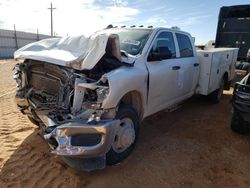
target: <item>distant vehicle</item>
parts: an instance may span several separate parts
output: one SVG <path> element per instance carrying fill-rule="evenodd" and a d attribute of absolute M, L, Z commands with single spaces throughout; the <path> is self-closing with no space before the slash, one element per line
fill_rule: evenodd
<path fill-rule="evenodd" d="M 240 61 L 242 62 L 237 62 L 236 65 L 236 69 L 241 70 L 247 71 L 246 72 L 246 76 L 249 72 L 250 74 L 250 47 L 249 49 L 246 56 L 247 58 L 246 57 L 247 62 L 244 62 Z"/>
<path fill-rule="evenodd" d="M 213 40 L 208 41 L 205 45 L 205 49 L 210 49 L 215 47 L 215 41 Z"/>
<path fill-rule="evenodd" d="M 250 130 L 250 83 L 250 74 L 246 75 L 241 81 L 236 83 L 234 88 L 233 99 L 232 98 L 233 111 L 231 125 L 232 130 L 238 133 L 243 134 L 248 133 Z"/>
<path fill-rule="evenodd" d="M 235 6 L 221 7 L 219 16 L 215 45 L 216 48 L 221 47 L 234 47 L 239 48 L 238 59 L 239 60 L 245 60 L 247 59 L 246 55 L 250 47 L 250 5 L 239 5 Z"/>

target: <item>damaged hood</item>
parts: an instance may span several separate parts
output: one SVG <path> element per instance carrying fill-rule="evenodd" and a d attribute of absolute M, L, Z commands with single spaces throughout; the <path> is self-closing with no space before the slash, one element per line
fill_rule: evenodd
<path fill-rule="evenodd" d="M 89 37 L 81 36 L 61 38 L 54 38 L 42 40 L 34 43 L 29 44 L 21 48 L 14 53 L 14 58 L 18 60 L 22 60 L 29 59 L 47 62 L 63 66 L 71 67 L 75 69 L 81 70 L 85 69 L 89 70 L 93 68 L 102 57 L 105 53 L 105 50 L 109 36 L 106 32 L 102 34 L 96 34 Z"/>

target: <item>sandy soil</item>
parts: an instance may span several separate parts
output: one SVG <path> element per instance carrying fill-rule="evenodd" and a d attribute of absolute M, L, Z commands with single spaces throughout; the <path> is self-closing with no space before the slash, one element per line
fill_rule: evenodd
<path fill-rule="evenodd" d="M 38 134 L 36 127 L 23 115 L 17 110 L 14 101 L 14 92 L 15 84 L 12 78 L 11 71 L 14 65 L 14 61 L 0 61 L 0 188 L 11 187 L 82 187 L 168 187 L 250 187 L 250 135 L 242 136 L 231 132 L 230 128 L 231 108 L 229 103 L 231 96 L 230 92 L 224 93 L 223 99 L 219 105 L 212 105 L 206 102 L 203 98 L 197 97 L 189 100 L 178 110 L 171 113 L 162 112 L 144 120 L 138 143 L 136 149 L 128 159 L 119 165 L 108 167 L 101 171 L 97 171 L 89 173 L 75 171 L 64 164 L 61 159 L 49 153 L 49 149 L 45 142 Z"/>

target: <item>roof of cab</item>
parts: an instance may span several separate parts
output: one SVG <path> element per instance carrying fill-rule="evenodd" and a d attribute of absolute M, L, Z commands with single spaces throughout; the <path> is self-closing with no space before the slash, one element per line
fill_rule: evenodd
<path fill-rule="evenodd" d="M 112 28 L 108 28 L 101 31 L 100 31 L 101 33 L 107 31 L 118 30 L 122 29 L 131 30 L 151 30 L 155 32 L 157 32 L 161 30 L 163 30 L 173 32 L 184 33 L 182 34 L 190 35 L 191 37 L 190 33 L 183 31 L 179 29 L 170 28 L 162 27 L 151 27 L 153 28 L 149 27 L 151 28 L 147 27 L 114 27 Z"/>

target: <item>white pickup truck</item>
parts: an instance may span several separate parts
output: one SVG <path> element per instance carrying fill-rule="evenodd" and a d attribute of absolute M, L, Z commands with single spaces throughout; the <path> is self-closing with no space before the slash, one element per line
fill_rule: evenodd
<path fill-rule="evenodd" d="M 115 164 L 120 162 L 128 156 L 134 148 L 139 132 L 140 123 L 144 118 L 164 109 L 172 110 L 179 104 L 195 94 L 208 95 L 213 103 L 219 102 L 224 89 L 229 89 L 230 82 L 233 78 L 238 49 L 214 49 L 197 51 L 192 38 L 190 34 L 179 30 L 163 28 L 113 28 L 100 31 L 88 38 L 83 36 L 49 39 L 30 44 L 18 50 L 15 54 L 15 59 L 20 61 L 14 68 L 14 78 L 17 83 L 16 101 L 18 108 L 43 130 L 45 140 L 49 143 L 52 153 L 62 156 L 65 162 L 74 168 L 87 170 L 100 169 L 104 168 L 106 164 Z"/>

